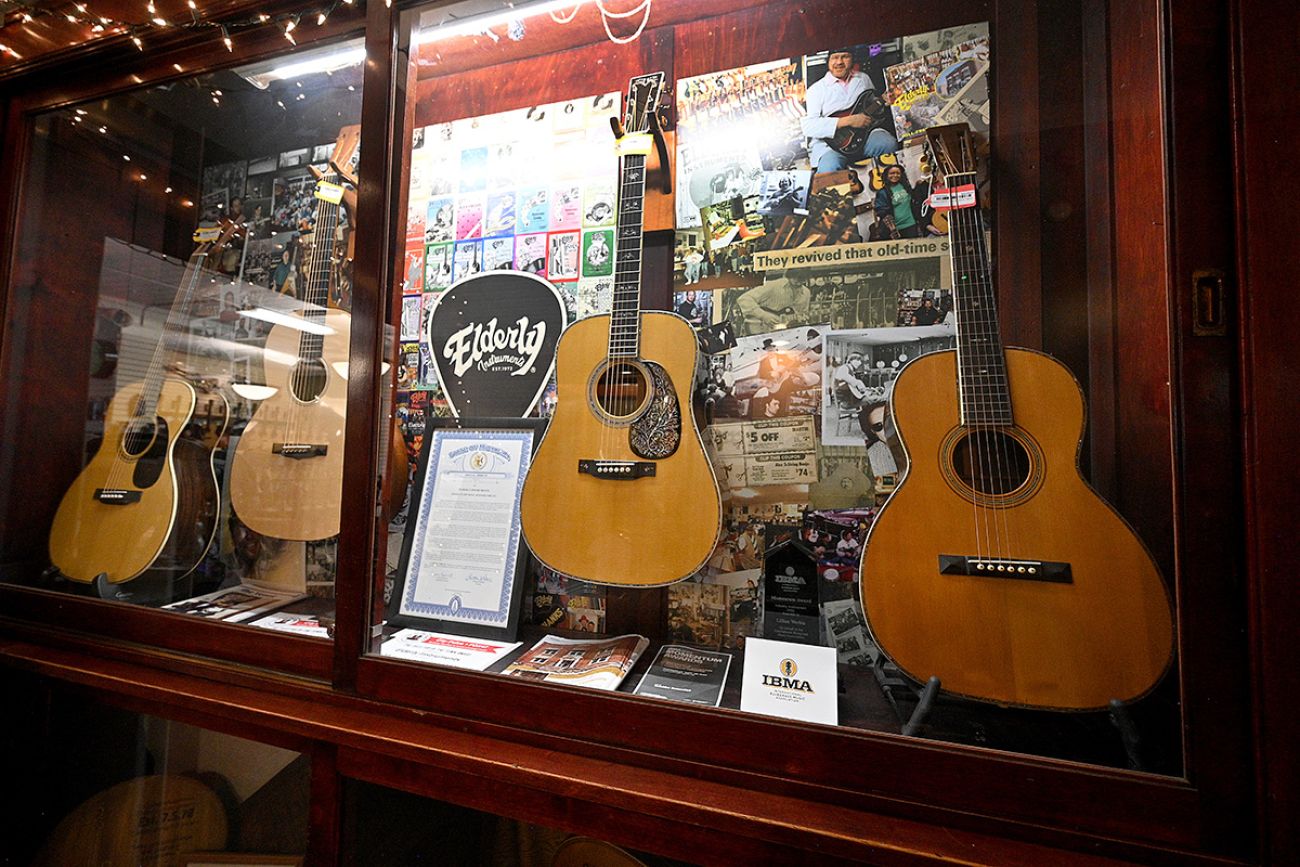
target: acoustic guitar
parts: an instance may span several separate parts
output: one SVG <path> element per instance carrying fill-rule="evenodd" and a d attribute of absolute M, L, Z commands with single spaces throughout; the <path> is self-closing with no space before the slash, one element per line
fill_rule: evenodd
<path fill-rule="evenodd" d="M 339 533 L 350 329 L 350 314 L 327 306 L 332 287 L 348 252 L 337 239 L 341 210 L 356 193 L 355 160 L 359 150 L 359 127 L 347 127 L 336 144 L 327 174 L 312 170 L 318 176 L 315 226 L 302 282 L 302 306 L 289 321 L 275 325 L 267 335 L 264 354 L 265 384 L 275 389 L 273 395 L 258 403 L 236 446 L 230 473 L 230 497 L 233 511 L 248 528 L 263 535 L 286 540 L 307 541 L 329 538 Z"/>
<path fill-rule="evenodd" d="M 584 318 L 565 329 L 557 348 L 558 406 L 526 477 L 521 504 L 522 528 L 529 546 L 542 563 L 559 573 L 600 584 L 656 586 L 687 578 L 705 563 L 719 538 L 721 506 L 717 485 L 694 422 L 690 396 L 696 367 L 697 341 L 690 323 L 674 313 L 640 311 L 642 236 L 646 160 L 663 73 L 632 78 L 627 99 L 626 133 L 620 138 L 620 177 L 612 313 Z"/>
<path fill-rule="evenodd" d="M 945 181 L 932 197 L 948 214 L 957 329 L 957 349 L 923 355 L 908 363 L 896 379 L 889 404 L 909 463 L 904 478 L 882 508 L 866 538 L 861 564 L 861 597 L 867 624 L 883 652 L 907 675 L 923 683 L 936 675 L 947 692 L 999 704 L 1076 711 L 1106 708 L 1112 701 L 1133 701 L 1151 690 L 1172 662 L 1173 628 L 1170 597 L 1156 564 L 1131 527 L 1082 479 L 1077 462 L 1085 419 L 1083 394 L 1070 370 L 1050 356 L 1030 349 L 1003 348 L 975 186 L 973 148 L 965 125 L 929 129 L 928 141 Z"/>
<path fill-rule="evenodd" d="M 217 528 L 219 490 L 213 464 L 214 449 L 228 421 L 228 404 L 218 392 L 204 395 L 205 407 L 199 412 L 199 397 L 193 384 L 167 372 L 167 337 L 182 331 L 200 284 L 241 227 L 228 223 L 223 226 L 200 229 L 195 237 L 200 243 L 188 261 L 185 274 L 144 378 L 120 388 L 106 408 L 103 438 L 94 455 L 64 495 L 51 528 L 49 550 L 52 564 L 71 581 L 89 584 L 101 576 L 113 585 L 139 578 L 179 579 L 195 569 L 209 549 Z"/>

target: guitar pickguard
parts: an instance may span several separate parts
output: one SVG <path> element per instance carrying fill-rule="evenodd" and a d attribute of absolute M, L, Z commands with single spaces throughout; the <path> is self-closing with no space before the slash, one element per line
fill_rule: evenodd
<path fill-rule="evenodd" d="M 653 396 L 645 410 L 632 424 L 629 434 L 629 441 L 632 451 L 640 457 L 648 459 L 664 459 L 674 454 L 680 444 L 682 435 L 681 408 L 671 380 L 665 370 L 657 363 L 647 361 L 643 363 L 650 373 Z"/>

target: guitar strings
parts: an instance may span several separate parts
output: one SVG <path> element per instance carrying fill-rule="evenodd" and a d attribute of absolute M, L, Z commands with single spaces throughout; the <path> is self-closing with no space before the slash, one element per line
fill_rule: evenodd
<path fill-rule="evenodd" d="M 955 285 L 954 289 L 958 311 L 957 356 L 960 411 L 960 420 L 967 429 L 967 441 L 970 445 L 968 453 L 972 478 L 972 521 L 976 539 L 976 556 L 981 559 L 992 553 L 992 547 L 988 525 L 979 496 L 980 473 L 984 472 L 985 463 L 980 442 L 979 393 L 971 394 L 970 372 L 965 370 L 964 359 L 975 365 L 974 350 L 979 338 L 976 333 L 964 337 L 960 325 L 963 320 L 974 327 L 977 304 L 969 292 L 970 286 Z M 949 153 L 946 141 L 938 139 L 940 156 L 946 168 L 945 182 L 949 189 L 949 209 L 950 249 L 955 267 L 963 276 L 968 269 L 967 258 L 963 253 L 964 242 L 959 244 L 964 216 L 954 200 L 958 173 L 951 170 L 957 165 L 954 157 Z M 962 284 L 962 280 L 958 278 L 955 283 Z"/>
<path fill-rule="evenodd" d="M 332 260 L 333 227 L 337 225 L 339 205 L 318 198 L 310 262 L 303 294 L 303 324 L 307 325 L 316 318 L 313 307 L 319 307 L 322 326 L 327 312 L 329 275 Z M 315 334 L 304 328 L 299 338 L 298 356 L 290 375 L 291 400 L 285 426 L 285 444 L 298 443 L 305 431 L 303 406 L 307 403 L 301 396 L 310 382 L 311 375 L 305 362 L 309 345 L 320 357 L 315 361 L 324 366 L 323 351 L 324 335 Z M 321 177 L 322 181 L 333 183 L 338 177 L 337 172 Z"/>
<path fill-rule="evenodd" d="M 982 217 L 977 205 L 972 211 L 972 219 L 981 268 L 981 277 L 988 300 L 987 307 L 991 321 L 991 330 L 998 338 L 989 342 L 988 356 L 994 363 L 993 368 L 999 379 L 995 390 L 1002 405 L 998 407 L 1000 418 L 1004 417 L 1008 428 L 1015 426 L 1010 401 L 1010 379 L 996 315 L 997 306 L 994 302 L 994 288 L 988 271 L 990 264 L 982 222 Z M 1011 474 L 1016 468 L 1011 453 L 1011 435 L 999 428 L 994 451 L 999 478 L 1009 483 L 1013 481 Z M 1010 559 L 1016 554 L 1013 515 L 1005 505 L 996 509 L 995 519 L 1001 523 L 1000 529 L 1004 547 L 1002 553 L 1003 559 Z"/>

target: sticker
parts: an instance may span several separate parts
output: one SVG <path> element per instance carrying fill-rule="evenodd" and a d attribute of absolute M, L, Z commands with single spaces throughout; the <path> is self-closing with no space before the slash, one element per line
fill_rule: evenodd
<path fill-rule="evenodd" d="M 344 193 L 344 186 L 321 180 L 317 183 L 315 193 L 316 198 L 331 204 L 339 204 L 342 200 Z"/>
<path fill-rule="evenodd" d="M 652 134 L 647 133 L 627 133 L 616 141 L 616 153 L 621 156 L 630 155 L 648 155 L 654 147 Z"/>
<path fill-rule="evenodd" d="M 946 210 L 973 207 L 976 203 L 976 193 L 974 184 L 968 184 L 953 188 L 936 188 L 932 193 L 929 200 L 931 206 L 937 210 Z"/>
<path fill-rule="evenodd" d="M 205 243 L 217 241 L 221 234 L 221 228 L 217 226 L 201 227 L 196 230 L 192 236 L 194 243 Z"/>

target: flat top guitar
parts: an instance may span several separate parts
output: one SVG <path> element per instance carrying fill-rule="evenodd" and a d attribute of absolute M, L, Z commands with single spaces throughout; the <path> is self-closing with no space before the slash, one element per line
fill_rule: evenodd
<path fill-rule="evenodd" d="M 144 379 L 121 387 L 107 406 L 102 444 L 63 497 L 52 525 L 49 543 L 51 562 L 67 579 L 89 584 L 101 576 L 112 585 L 145 576 L 179 579 L 194 569 L 206 553 L 216 532 L 219 495 L 213 467 L 213 450 L 226 425 L 228 410 L 225 399 L 218 394 L 205 395 L 206 438 L 196 417 L 198 398 L 195 388 L 186 380 L 167 374 L 167 338 L 183 329 L 200 282 L 221 258 L 221 252 L 241 227 L 229 225 L 198 230 L 199 244 L 191 258 Z"/>
<path fill-rule="evenodd" d="M 909 463 L 905 477 L 879 513 L 866 539 L 861 566 L 862 601 L 868 626 L 883 651 L 907 674 L 921 683 L 936 675 L 945 691 L 1000 704 L 1060 710 L 1104 709 L 1112 700 L 1132 701 L 1152 690 L 1170 664 L 1174 645 L 1170 597 L 1153 559 L 1131 528 L 1080 476 L 1077 460 L 1084 422 L 1084 397 L 1068 368 L 1035 350 L 1003 348 L 974 182 L 973 148 L 963 125 L 930 129 L 928 138 L 946 181 L 933 200 L 948 209 L 957 328 L 957 349 L 919 356 L 898 374 L 890 405 Z"/>
<path fill-rule="evenodd" d="M 302 307 L 293 323 L 276 325 L 267 336 L 264 355 L 265 384 L 274 389 L 273 395 L 259 402 L 236 447 L 231 468 L 230 494 L 233 511 L 244 524 L 257 533 L 275 538 L 302 541 L 326 539 L 339 533 L 350 326 L 350 314 L 327 306 L 346 255 L 336 242 L 341 212 L 355 191 L 354 164 L 359 145 L 359 128 L 348 126 L 338 140 L 331 161 L 330 172 L 318 178 L 313 250 L 302 280 Z"/>
<path fill-rule="evenodd" d="M 640 312 L 642 217 L 649 135 L 663 78 L 662 73 L 634 78 L 629 88 L 626 133 L 620 141 L 621 162 L 612 313 L 579 320 L 563 333 L 557 349 L 558 406 L 526 478 L 521 505 L 522 530 L 534 554 L 547 566 L 563 574 L 598 583 L 637 586 L 664 585 L 690 576 L 707 561 L 719 535 L 721 507 L 717 485 L 693 420 L 690 396 L 696 365 L 697 340 L 689 322 L 670 312 Z"/>

